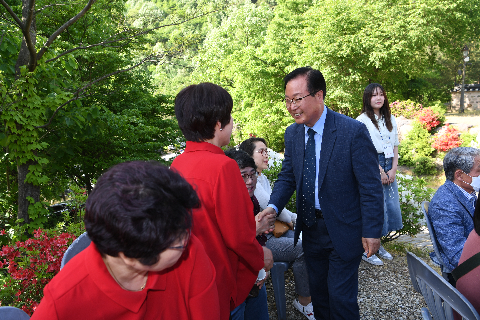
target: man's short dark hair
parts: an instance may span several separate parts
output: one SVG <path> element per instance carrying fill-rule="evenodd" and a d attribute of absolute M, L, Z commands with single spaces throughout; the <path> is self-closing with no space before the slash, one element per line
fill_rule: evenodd
<path fill-rule="evenodd" d="M 257 142 L 262 142 L 267 146 L 265 139 L 256 137 L 252 137 L 246 140 L 245 140 L 240 144 L 239 149 L 244 151 L 249 155 L 253 158 L 253 154 L 256 147 L 255 144 Z"/>
<path fill-rule="evenodd" d="M 175 99 L 175 114 L 180 128 L 187 141 L 201 142 L 210 139 L 214 138 L 215 126 L 219 120 L 223 129 L 230 121 L 233 104 L 232 98 L 226 90 L 219 86 L 212 83 L 201 83 L 197 85 L 191 85 L 181 90 L 177 95 Z"/>
<path fill-rule="evenodd" d="M 192 228 L 191 208 L 199 207 L 199 199 L 195 191 L 189 183 L 177 173 L 156 162 L 133 161 L 119 164 L 111 168 L 100 177 L 86 202 L 85 227 L 89 237 L 102 255 L 118 256 L 118 252 L 123 252 L 126 257 L 137 259 L 144 265 L 154 265 L 158 260 L 159 254 L 184 236 Z"/>
<path fill-rule="evenodd" d="M 258 168 L 257 167 L 253 158 L 244 151 L 242 150 L 229 149 L 225 151 L 225 155 L 231 158 L 236 161 L 240 169 L 244 169 L 245 168 L 250 167 L 256 170 Z"/>
<path fill-rule="evenodd" d="M 452 181 L 454 180 L 455 171 L 459 169 L 468 174 L 474 166 L 474 158 L 480 155 L 480 150 L 472 147 L 458 147 L 450 150 L 445 156 L 443 161 L 443 165 L 445 173 L 446 179 Z"/>
<path fill-rule="evenodd" d="M 318 70 L 314 69 L 309 66 L 298 68 L 287 74 L 284 78 L 284 91 L 288 82 L 301 76 L 306 76 L 307 84 L 307 89 L 310 94 L 314 94 L 321 90 L 323 93 L 323 100 L 326 95 L 326 83 L 322 73 Z"/>

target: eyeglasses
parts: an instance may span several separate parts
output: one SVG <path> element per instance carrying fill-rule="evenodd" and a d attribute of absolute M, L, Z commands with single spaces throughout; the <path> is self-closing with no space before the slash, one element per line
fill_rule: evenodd
<path fill-rule="evenodd" d="M 185 250 L 187 248 L 191 234 L 191 230 L 190 229 L 186 236 L 183 243 L 184 243 L 183 245 L 175 246 L 170 246 L 169 249 L 180 250 Z"/>
<path fill-rule="evenodd" d="M 291 99 L 285 98 L 284 100 L 287 106 L 287 107 L 291 105 L 292 104 L 296 106 L 297 106 L 297 104 L 301 103 L 301 100 L 309 96 L 314 96 L 318 91 L 317 92 L 308 94 L 302 97 Z"/>
<path fill-rule="evenodd" d="M 242 177 L 245 182 L 246 182 L 250 179 L 255 180 L 257 178 L 258 174 L 256 171 L 254 173 L 248 174 L 246 173 L 242 174 Z"/>
<path fill-rule="evenodd" d="M 257 150 L 254 151 L 261 154 L 262 155 L 268 155 L 268 151 L 267 148 L 261 148 Z"/>

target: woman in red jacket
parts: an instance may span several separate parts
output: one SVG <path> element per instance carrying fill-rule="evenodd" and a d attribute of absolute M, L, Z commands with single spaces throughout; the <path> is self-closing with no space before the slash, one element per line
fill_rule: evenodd
<path fill-rule="evenodd" d="M 244 302 L 255 283 L 259 270 L 265 267 L 268 271 L 273 264 L 271 250 L 260 246 L 256 239 L 256 223 L 252 215 L 253 206 L 235 161 L 226 156 L 221 148 L 229 144 L 233 126 L 231 114 L 233 102 L 227 91 L 219 86 L 211 83 L 203 83 L 187 87 L 180 91 L 175 100 L 175 112 L 178 123 L 187 141 L 185 151 L 174 160 L 171 167 L 179 172 L 196 190 L 201 200 L 201 207 L 193 212 L 194 227 L 192 232 L 200 239 L 216 269 L 216 279 L 222 319 L 228 320 L 232 311 L 232 319 L 242 318 Z"/>
<path fill-rule="evenodd" d="M 192 220 L 191 208 L 199 206 L 199 199 L 192 187 L 178 174 L 157 163 L 151 162 L 134 161 L 114 166 L 101 176 L 86 203 L 85 226 L 92 243 L 89 247 L 72 258 L 44 289 L 44 297 L 30 319 L 67 320 L 100 319 L 104 320 L 171 319 L 200 320 L 221 319 L 215 280 L 214 268 L 203 247 L 196 237 L 190 234 Z"/>

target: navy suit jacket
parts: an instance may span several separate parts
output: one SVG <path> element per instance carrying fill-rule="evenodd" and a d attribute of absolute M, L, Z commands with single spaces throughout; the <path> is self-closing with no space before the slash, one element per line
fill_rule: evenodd
<path fill-rule="evenodd" d="M 429 205 L 428 213 L 440 248 L 439 249 L 442 259 L 445 265 L 450 271 L 457 267 L 466 240 L 474 227 L 473 219 L 474 213 L 474 206 L 468 202 L 466 197 L 459 188 L 451 180 L 447 180 L 444 184 L 438 188 Z"/>
<path fill-rule="evenodd" d="M 335 249 L 343 260 L 348 261 L 359 256 L 363 251 L 361 238 L 380 238 L 384 219 L 384 212 L 383 191 L 379 171 L 377 153 L 366 127 L 363 123 L 341 114 L 328 110 L 325 123 L 319 162 L 318 191 L 319 202 L 330 238 Z M 294 123 L 287 128 L 285 134 L 285 157 L 282 165 L 282 169 L 274 186 L 270 200 L 281 212 L 295 190 L 297 191 L 297 223 L 295 231 L 295 244 L 303 227 L 302 219 L 303 215 L 301 196 L 303 165 L 305 149 L 305 135 L 304 126 Z"/>

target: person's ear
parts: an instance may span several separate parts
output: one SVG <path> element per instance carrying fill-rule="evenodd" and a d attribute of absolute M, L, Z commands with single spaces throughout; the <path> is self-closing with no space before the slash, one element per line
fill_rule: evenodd
<path fill-rule="evenodd" d="M 454 174 L 454 179 L 456 180 L 463 181 L 462 174 L 465 172 L 461 171 L 463 170 L 457 169 Z"/>
<path fill-rule="evenodd" d="M 132 258 L 125 256 L 123 252 L 119 252 L 118 255 L 119 258 L 127 265 L 131 267 L 134 267 L 138 262 L 138 260 L 134 258 Z"/>
<path fill-rule="evenodd" d="M 218 131 L 222 131 L 223 130 L 222 125 L 220 121 L 217 121 L 216 125 L 215 126 L 215 133 L 218 129 Z"/>
<path fill-rule="evenodd" d="M 323 91 L 322 90 L 318 91 L 315 95 L 315 98 L 320 99 L 323 101 Z"/>

